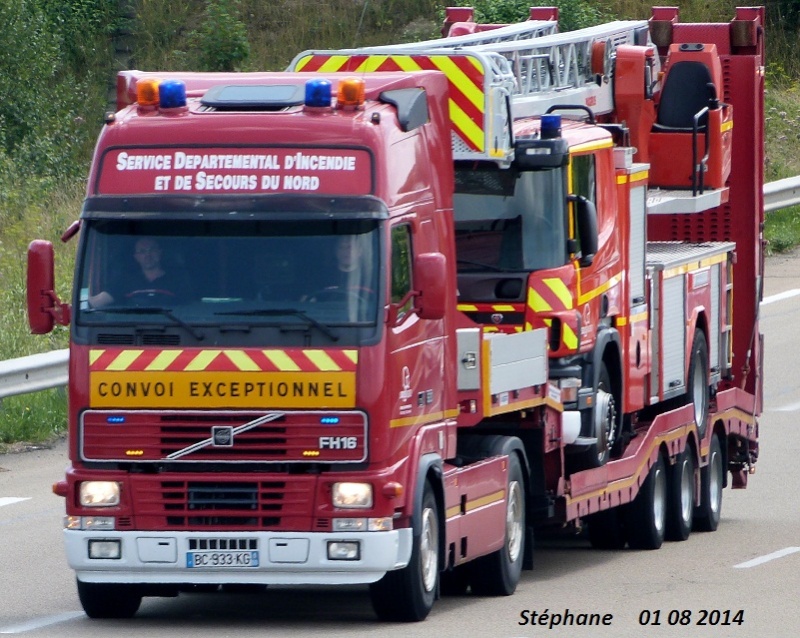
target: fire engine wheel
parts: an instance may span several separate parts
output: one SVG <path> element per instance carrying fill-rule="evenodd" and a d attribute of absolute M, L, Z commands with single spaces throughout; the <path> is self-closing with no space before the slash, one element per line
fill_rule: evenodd
<path fill-rule="evenodd" d="M 722 494 L 724 479 L 724 472 L 722 451 L 719 436 L 713 435 L 711 440 L 708 465 L 700 469 L 700 503 L 694 512 L 694 530 L 705 531 L 711 532 L 717 529 L 721 514 Z"/>
<path fill-rule="evenodd" d="M 437 593 L 439 581 L 439 512 L 431 485 L 426 482 L 423 495 L 419 530 L 415 530 L 411 557 L 408 565 L 402 569 L 388 572 L 382 579 L 370 586 L 370 591 L 373 607 L 379 618 L 386 621 L 420 621 L 425 619 L 432 608 Z"/>
<path fill-rule="evenodd" d="M 525 513 L 526 503 L 524 477 L 518 456 L 512 453 L 509 457 L 508 488 L 505 535 L 505 542 L 502 548 L 475 561 L 472 568 L 471 588 L 474 594 L 481 595 L 506 596 L 513 594 L 519 581 L 522 568 L 525 545 L 526 526 Z"/>
<path fill-rule="evenodd" d="M 134 585 L 98 583 L 89 583 L 78 580 L 77 585 L 79 598 L 86 615 L 92 618 L 132 618 L 139 609 L 142 599 L 141 591 Z"/>
<path fill-rule="evenodd" d="M 675 465 L 671 467 L 668 473 L 668 497 L 666 539 L 673 541 L 685 541 L 691 532 L 694 507 L 695 479 L 695 458 L 693 449 L 688 446 L 678 457 Z"/>
<path fill-rule="evenodd" d="M 699 437 L 702 439 L 705 435 L 708 423 L 710 398 L 709 393 L 708 358 L 709 358 L 707 342 L 704 333 L 698 328 L 695 333 L 691 353 L 689 376 L 687 384 L 686 404 L 693 404 L 695 424 L 697 424 Z"/>
<path fill-rule="evenodd" d="M 638 494 L 629 507 L 627 514 L 628 544 L 633 549 L 659 549 L 664 541 L 665 534 L 667 502 L 667 479 L 663 456 L 659 453 L 656 462 L 652 467 Z"/>
<path fill-rule="evenodd" d="M 616 404 L 612 391 L 611 378 L 605 363 L 601 363 L 594 409 L 590 413 L 588 417 L 591 421 L 591 431 L 590 435 L 596 438 L 597 442 L 588 446 L 585 452 L 581 453 L 577 469 L 589 469 L 603 466 L 607 463 L 621 433 L 621 426 Z"/>

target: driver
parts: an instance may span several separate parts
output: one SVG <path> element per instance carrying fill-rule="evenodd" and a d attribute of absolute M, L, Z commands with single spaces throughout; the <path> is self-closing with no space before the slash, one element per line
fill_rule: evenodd
<path fill-rule="evenodd" d="M 113 293 L 105 290 L 89 298 L 90 307 L 97 308 L 117 302 L 123 302 L 128 299 L 132 300 L 149 298 L 170 299 L 180 298 L 185 294 L 186 282 L 174 272 L 168 272 L 162 264 L 162 251 L 158 241 L 152 238 L 142 238 L 136 241 L 133 257 L 140 269 L 122 273 Z"/>

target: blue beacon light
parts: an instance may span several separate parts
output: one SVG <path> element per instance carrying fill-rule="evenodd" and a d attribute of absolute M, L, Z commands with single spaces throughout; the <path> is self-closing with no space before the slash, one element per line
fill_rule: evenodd
<path fill-rule="evenodd" d="M 112 416 L 108 416 L 106 420 L 107 420 L 107 423 L 112 424 L 121 424 L 126 422 L 126 418 L 123 416 L 114 415 Z"/>
<path fill-rule="evenodd" d="M 332 102 L 332 86 L 330 81 L 323 79 L 314 79 L 306 82 L 305 89 L 305 106 L 310 107 L 330 107 Z"/>
<path fill-rule="evenodd" d="M 561 137 L 561 116 L 559 115 L 548 114 L 541 117 L 541 131 L 540 133 L 541 139 L 555 139 Z"/>
<path fill-rule="evenodd" d="M 160 83 L 159 88 L 159 99 L 161 108 L 174 108 L 185 107 L 187 104 L 186 87 L 184 82 L 177 80 L 168 80 Z"/>

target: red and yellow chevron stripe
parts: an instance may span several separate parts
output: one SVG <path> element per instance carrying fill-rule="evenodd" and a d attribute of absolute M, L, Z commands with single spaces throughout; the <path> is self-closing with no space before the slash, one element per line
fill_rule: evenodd
<path fill-rule="evenodd" d="M 542 316 L 543 323 L 550 328 L 552 324 L 552 317 L 546 316 L 575 309 L 575 299 L 573 291 L 559 278 L 544 278 L 540 280 L 531 280 L 528 292 L 528 305 L 535 315 Z M 560 315 L 561 320 L 561 345 L 569 351 L 578 351 L 579 341 L 577 322 L 576 317 L 569 315 Z M 533 326 L 526 326 L 530 329 Z"/>
<path fill-rule="evenodd" d="M 104 371 L 151 372 L 258 372 L 355 372 L 358 359 L 358 350 L 335 349 L 204 349 L 200 350 L 180 349 L 153 350 L 135 349 L 92 349 L 89 354 L 90 360 L 90 372 Z"/>
<path fill-rule="evenodd" d="M 308 55 L 297 62 L 294 70 L 302 72 L 342 72 L 365 73 L 381 71 L 411 71 L 434 70 L 443 72 L 448 77 L 450 94 L 449 110 L 453 131 L 469 149 L 482 153 L 486 150 L 485 119 L 486 106 L 485 73 L 481 60 L 475 56 L 467 53 L 451 55 L 341 55 L 320 53 Z"/>

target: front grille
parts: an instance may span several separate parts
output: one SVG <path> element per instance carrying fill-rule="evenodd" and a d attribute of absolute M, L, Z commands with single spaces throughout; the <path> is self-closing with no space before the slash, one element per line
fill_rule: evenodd
<path fill-rule="evenodd" d="M 366 414 L 354 411 L 308 412 L 228 412 L 86 411 L 81 416 L 81 447 L 83 459 L 87 461 L 121 461 L 134 463 L 159 462 L 205 462 L 322 463 L 362 462 L 367 458 L 367 431 Z"/>
<path fill-rule="evenodd" d="M 141 529 L 188 529 L 200 527 L 219 529 L 299 529 L 308 527 L 314 500 L 315 477 L 293 476 L 291 482 L 280 480 L 259 481 L 223 480 L 208 481 L 162 480 L 137 475 L 132 482 L 132 487 L 137 526 Z"/>
<path fill-rule="evenodd" d="M 258 550 L 258 542 L 256 538 L 188 538 L 189 550 L 210 550 L 231 551 L 254 550 Z"/>

